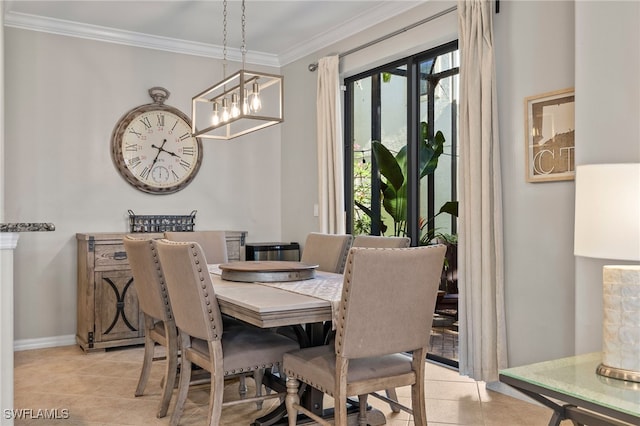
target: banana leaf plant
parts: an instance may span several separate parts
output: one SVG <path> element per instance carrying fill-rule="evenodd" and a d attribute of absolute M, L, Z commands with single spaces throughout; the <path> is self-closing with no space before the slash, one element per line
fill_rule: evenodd
<path fill-rule="evenodd" d="M 405 144 L 394 156 L 380 141 L 372 141 L 372 149 L 381 177 L 380 182 L 383 207 L 394 221 L 394 236 L 405 236 L 407 229 L 407 180 L 405 176 L 407 168 L 407 148 Z M 433 173 L 437 167 L 439 158 L 443 151 L 445 138 L 441 131 L 436 132 L 432 140 L 428 140 L 428 126 L 427 122 L 421 122 L 421 136 L 418 150 L 419 154 L 419 179 Z"/>
<path fill-rule="evenodd" d="M 419 225 L 420 229 L 423 233 L 420 239 L 420 245 L 428 245 L 437 240 L 452 244 L 454 239 L 457 245 L 457 236 L 453 235 L 440 233 L 437 228 L 428 228 L 425 233 L 425 229 L 439 214 L 447 213 L 456 217 L 458 216 L 458 201 L 447 201 L 433 217 L 428 220 L 421 219 Z"/>

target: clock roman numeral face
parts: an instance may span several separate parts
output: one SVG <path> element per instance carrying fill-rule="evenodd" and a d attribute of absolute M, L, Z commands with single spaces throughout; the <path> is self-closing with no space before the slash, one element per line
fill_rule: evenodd
<path fill-rule="evenodd" d="M 184 117 L 166 109 L 171 107 L 159 107 L 149 106 L 131 111 L 120 123 L 112 138 L 112 152 L 117 165 L 126 180 L 143 191 L 155 193 L 170 193 L 179 190 L 191 181 L 199 169 L 201 158 L 201 145 L 198 139 L 192 136 L 189 122 Z"/>

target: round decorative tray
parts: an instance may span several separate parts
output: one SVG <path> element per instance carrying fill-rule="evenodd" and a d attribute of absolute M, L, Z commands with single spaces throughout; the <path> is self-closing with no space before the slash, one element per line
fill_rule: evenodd
<path fill-rule="evenodd" d="M 239 262 L 232 262 L 219 265 L 219 267 L 222 272 L 221 276 L 223 280 L 242 282 L 277 282 L 298 281 L 314 278 L 317 265 L 312 265 L 300 262 L 288 261 L 241 261 Z"/>

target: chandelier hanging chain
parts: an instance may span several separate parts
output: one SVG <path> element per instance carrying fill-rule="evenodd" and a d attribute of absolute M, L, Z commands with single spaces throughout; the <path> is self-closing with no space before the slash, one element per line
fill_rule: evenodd
<path fill-rule="evenodd" d="M 245 70 L 247 50 L 246 39 L 246 0 L 241 0 L 241 27 L 242 43 L 240 48 L 242 57 L 241 69 L 227 77 L 228 57 L 228 0 L 223 0 L 223 79 L 217 83 L 192 98 L 192 109 L 191 132 L 196 137 L 201 137 L 226 140 L 241 136 L 280 123 L 284 120 L 283 115 L 283 77 L 279 75 Z M 268 101 L 263 109 L 263 93 Z"/>
<path fill-rule="evenodd" d="M 242 5 L 241 3 L 242 11 L 241 23 L 242 33 L 242 44 L 241 48 L 242 58 L 242 67 L 244 70 L 245 66 L 245 63 L 247 50 L 246 45 L 246 31 L 245 29 L 246 25 L 245 2 L 245 0 L 242 0 Z"/>
<path fill-rule="evenodd" d="M 227 0 L 224 0 L 223 3 L 223 78 L 226 78 L 227 56 Z"/>

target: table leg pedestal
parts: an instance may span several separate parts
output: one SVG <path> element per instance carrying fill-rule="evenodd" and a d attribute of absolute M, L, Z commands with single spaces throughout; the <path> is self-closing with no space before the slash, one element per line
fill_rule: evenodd
<path fill-rule="evenodd" d="M 303 383 L 300 390 L 302 393 L 301 401 L 304 400 L 307 407 L 314 407 L 313 413 L 322 418 L 329 420 L 333 419 L 334 413 L 333 409 L 324 409 L 322 401 L 324 396 L 322 392 Z M 282 403 L 272 411 L 254 421 L 250 426 L 288 426 L 288 421 L 286 414 L 286 405 Z M 376 409 L 370 408 L 367 411 L 367 424 L 370 426 L 380 426 L 386 424 L 386 419 L 383 413 Z M 358 426 L 358 420 L 359 408 L 357 400 L 347 399 L 350 406 L 348 410 L 348 426 Z M 263 383 L 268 387 L 278 392 L 282 392 L 285 388 L 283 382 L 277 377 L 269 373 L 264 375 Z M 297 422 L 298 425 L 314 425 L 318 423 L 302 414 L 299 414 Z"/>

